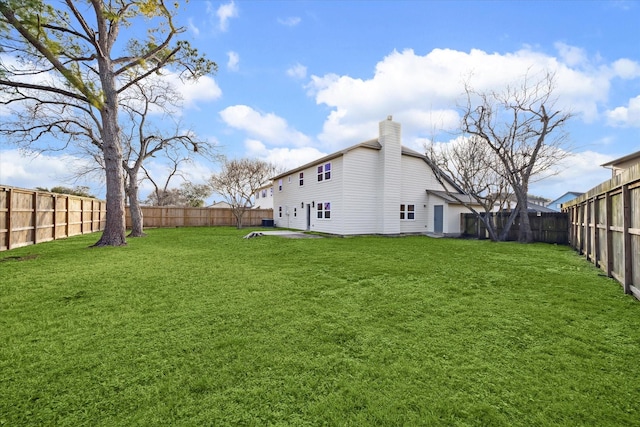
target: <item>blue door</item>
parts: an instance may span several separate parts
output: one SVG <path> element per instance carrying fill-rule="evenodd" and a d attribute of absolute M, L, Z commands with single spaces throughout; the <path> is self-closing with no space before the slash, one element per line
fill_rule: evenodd
<path fill-rule="evenodd" d="M 434 232 L 437 233 L 443 233 L 443 205 L 435 205 L 434 208 Z"/>

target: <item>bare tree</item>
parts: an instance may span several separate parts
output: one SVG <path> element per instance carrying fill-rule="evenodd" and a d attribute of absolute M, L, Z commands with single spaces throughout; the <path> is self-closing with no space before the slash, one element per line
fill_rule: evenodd
<path fill-rule="evenodd" d="M 497 202 L 509 193 L 509 185 L 503 174 L 496 172 L 501 168 L 501 163 L 493 151 L 479 138 L 473 136 L 469 138 L 461 137 L 447 144 L 436 145 L 432 143 L 426 147 L 426 155 L 433 173 L 448 195 L 469 209 L 485 225 L 491 241 L 498 241 L 505 240 L 515 215 L 516 210 L 510 215 L 501 233 L 497 232 L 496 219 L 492 212 Z M 456 190 L 452 188 L 451 183 L 455 184 Z"/>
<path fill-rule="evenodd" d="M 133 93 L 128 93 L 129 99 L 122 104 L 123 111 L 127 113 L 130 125 L 130 131 L 122 136 L 123 152 L 123 167 L 126 173 L 125 182 L 125 191 L 128 198 L 131 217 L 131 231 L 129 237 L 144 237 L 142 213 L 139 200 L 139 174 L 144 161 L 163 152 L 170 147 L 173 151 L 183 153 L 184 158 L 191 158 L 190 152 L 206 158 L 214 158 L 214 148 L 212 144 L 200 139 L 189 129 L 184 130 L 180 128 L 179 122 L 175 122 L 175 127 L 167 130 L 151 123 L 149 119 L 153 113 L 154 107 L 162 110 L 164 121 L 173 122 L 172 115 L 179 96 L 160 80 L 149 80 L 135 84 Z M 195 186 L 186 186 L 193 193 Z"/>
<path fill-rule="evenodd" d="M 462 127 L 463 134 L 477 139 L 485 144 L 495 153 L 501 164 L 496 170 L 509 184 L 516 197 L 519 222 L 519 242 L 531 242 L 533 238 L 528 215 L 528 188 L 533 177 L 544 177 L 544 173 L 552 173 L 552 167 L 569 154 L 565 146 L 567 136 L 563 129 L 572 114 L 555 109 L 555 99 L 553 95 L 555 87 L 555 74 L 546 71 L 541 78 L 532 79 L 527 73 L 519 85 L 509 86 L 502 92 L 476 92 L 467 81 L 465 87 L 467 102 L 463 112 Z"/>
<path fill-rule="evenodd" d="M 265 161 L 253 159 L 238 159 L 236 160 L 225 160 L 219 173 L 212 175 L 209 180 L 209 184 L 213 190 L 221 195 L 230 206 L 236 219 L 237 228 L 242 228 L 242 219 L 245 212 L 252 207 L 254 201 L 252 197 L 256 190 L 269 178 L 278 170 L 275 166 Z"/>
<path fill-rule="evenodd" d="M 90 140 L 100 143 L 101 158 L 105 169 L 107 217 L 104 231 L 96 246 L 116 246 L 125 245 L 123 157 L 120 140 L 119 111 L 119 99 L 130 87 L 169 66 L 175 66 L 185 78 L 197 78 L 214 70 L 217 65 L 201 56 L 184 41 L 173 41 L 184 30 L 174 25 L 174 12 L 168 9 L 163 0 L 148 1 L 142 0 L 119 1 L 91 0 L 84 6 L 70 0 L 63 1 L 57 9 L 45 1 L 0 0 L 0 50 L 16 59 L 15 63 L 0 62 L 0 87 L 6 95 L 2 103 L 8 106 L 15 105 L 16 121 L 3 123 L 0 131 L 28 146 L 49 134 L 64 135 L 55 149 L 63 150 L 87 130 L 73 118 L 82 117 L 94 122 L 96 131 Z M 133 32 L 128 42 L 119 35 L 136 24 L 147 25 L 149 21 L 158 25 L 149 29 L 146 40 L 139 40 Z M 23 105 L 31 105 L 40 120 L 31 121 L 20 115 Z M 48 108 L 55 108 L 59 113 L 46 118 L 39 114 Z M 115 45 L 126 46 L 126 52 L 114 57 Z"/>

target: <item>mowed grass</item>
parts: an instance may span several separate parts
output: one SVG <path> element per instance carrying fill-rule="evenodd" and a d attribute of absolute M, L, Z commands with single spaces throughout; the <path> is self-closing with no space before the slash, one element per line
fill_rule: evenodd
<path fill-rule="evenodd" d="M 354 426 L 444 425 L 459 426 L 640 426 L 640 304 L 567 247 L 410 237 L 399 238 L 369 237 L 308 239 L 288 239 L 272 236 L 242 240 L 250 229 L 210 228 L 150 229 L 146 238 L 132 240 L 123 248 L 87 248 L 99 235 L 81 236 L 0 253 L 0 425 L 111 426 L 207 425 Z"/>

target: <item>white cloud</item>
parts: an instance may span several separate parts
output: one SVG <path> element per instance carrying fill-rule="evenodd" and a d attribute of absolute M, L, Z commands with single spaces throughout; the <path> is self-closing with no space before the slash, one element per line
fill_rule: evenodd
<path fill-rule="evenodd" d="M 585 151 L 572 154 L 563 160 L 555 167 L 557 174 L 536 182 L 530 183 L 530 193 L 552 199 L 559 197 L 568 191 L 585 192 L 611 178 L 611 171 L 600 166 L 600 165 L 612 160 L 613 156 L 603 154 L 592 151 Z"/>
<path fill-rule="evenodd" d="M 282 18 L 278 18 L 278 23 L 282 25 L 291 27 L 296 26 L 301 22 L 301 18 L 296 16 L 290 16 L 292 17 Z"/>
<path fill-rule="evenodd" d="M 298 79 L 305 79 L 307 75 L 307 67 L 299 63 L 296 63 L 295 65 L 291 67 L 286 71 L 287 75 L 293 78 Z"/>
<path fill-rule="evenodd" d="M 227 68 L 232 71 L 238 71 L 239 69 L 239 65 L 240 57 L 238 53 L 233 51 L 226 52 L 228 57 Z"/>
<path fill-rule="evenodd" d="M 640 127 L 640 96 L 630 99 L 627 106 L 622 106 L 606 112 L 608 123 L 613 126 L 621 126 Z"/>
<path fill-rule="evenodd" d="M 636 62 L 625 60 L 618 60 L 610 66 L 589 66 L 589 60 L 582 49 L 559 43 L 555 46 L 561 51 L 560 59 L 528 48 L 507 54 L 489 53 L 476 49 L 466 52 L 449 49 L 435 49 L 424 55 L 419 55 L 410 49 L 392 52 L 376 64 L 374 75 L 366 79 L 345 75 L 327 74 L 322 76 L 312 75 L 307 86 L 308 94 L 314 97 L 317 104 L 323 104 L 331 108 L 318 139 L 329 147 L 338 148 L 371 137 L 372 125 L 390 114 L 403 125 L 404 141 L 419 137 L 428 137 L 434 130 L 451 131 L 458 127 L 456 106 L 464 103 L 464 82 L 468 81 L 474 89 L 481 92 L 494 90 L 501 91 L 508 85 L 519 84 L 525 75 L 534 79 L 547 70 L 556 73 L 556 87 L 554 94 L 558 98 L 556 108 L 574 113 L 587 123 L 602 118 L 601 106 L 608 100 L 611 79 L 614 75 L 627 78 L 637 75 Z"/>
<path fill-rule="evenodd" d="M 313 147 L 289 148 L 278 147 L 274 148 L 267 148 L 261 141 L 253 139 L 246 139 L 245 144 L 246 152 L 248 157 L 259 158 L 274 164 L 287 170 L 289 170 L 323 157 L 327 154 Z"/>
<path fill-rule="evenodd" d="M 637 62 L 625 58 L 615 61 L 612 65 L 615 75 L 623 79 L 632 79 L 640 77 L 640 64 Z"/>
<path fill-rule="evenodd" d="M 238 10 L 233 0 L 231 2 L 222 5 L 217 9 L 216 14 L 218 18 L 218 24 L 220 31 L 225 32 L 228 30 L 229 23 L 229 19 L 234 18 L 238 16 Z"/>
<path fill-rule="evenodd" d="M 558 51 L 561 58 L 564 63 L 569 66 L 579 66 L 585 64 L 588 59 L 585 50 L 579 47 L 571 46 L 561 42 L 557 42 L 555 46 Z"/>
<path fill-rule="evenodd" d="M 220 116 L 228 126 L 247 132 L 250 136 L 258 138 L 274 145 L 292 145 L 298 147 L 307 146 L 311 142 L 308 136 L 290 127 L 284 119 L 272 113 L 262 113 L 257 111 L 246 105 L 236 105 L 228 107 L 220 112 Z"/>
<path fill-rule="evenodd" d="M 200 34 L 200 29 L 193 23 L 193 19 L 189 17 L 188 22 L 188 27 L 195 37 L 198 37 Z"/>
<path fill-rule="evenodd" d="M 196 108 L 199 102 L 204 102 L 219 99 L 222 95 L 222 91 L 213 77 L 205 76 L 200 77 L 197 81 L 181 80 L 177 74 L 170 72 L 165 72 L 163 78 L 168 80 L 173 87 L 177 90 L 182 97 L 183 104 L 185 108 Z"/>
<path fill-rule="evenodd" d="M 93 195 L 101 198 L 105 197 L 104 185 L 98 180 L 73 182 L 72 171 L 86 164 L 88 160 L 68 155 L 34 154 L 25 154 L 16 149 L 0 150 L 0 184 L 29 189 L 40 187 L 49 188 L 60 185 L 66 186 L 83 185 L 89 186 Z"/>

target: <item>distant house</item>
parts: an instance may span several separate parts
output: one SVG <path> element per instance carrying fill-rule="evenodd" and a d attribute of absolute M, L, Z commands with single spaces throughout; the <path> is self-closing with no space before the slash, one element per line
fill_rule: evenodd
<path fill-rule="evenodd" d="M 253 196 L 254 202 L 254 208 L 259 209 L 273 209 L 273 182 L 269 180 L 269 181 L 264 183 L 261 187 L 257 189 Z"/>
<path fill-rule="evenodd" d="M 371 234 L 394 235 L 408 233 L 434 233 L 452 235 L 460 235 L 460 213 L 469 212 L 461 203 L 446 195 L 445 188 L 438 182 L 425 156 L 401 145 L 401 126 L 390 118 L 379 123 L 379 138 L 362 142 L 281 174 L 273 178 L 273 207 L 275 226 L 343 235 Z M 453 183 L 447 183 L 448 190 L 464 197 Z"/>
<path fill-rule="evenodd" d="M 547 208 L 547 204 L 552 201 L 546 198 L 529 194 L 527 197 L 528 201 L 528 212 L 555 212 L 551 209 Z M 517 205 L 517 200 L 516 196 L 512 194 L 505 200 L 501 200 L 496 203 L 493 210 L 494 212 L 505 211 L 509 211 L 515 209 Z"/>
<path fill-rule="evenodd" d="M 210 208 L 222 208 L 227 209 L 231 208 L 231 205 L 225 201 L 218 201 L 220 202 L 215 202 L 209 206 L 206 207 Z"/>
<path fill-rule="evenodd" d="M 547 204 L 547 207 L 557 212 L 561 212 L 561 205 L 580 196 L 585 193 L 577 192 L 568 192 Z"/>
<path fill-rule="evenodd" d="M 640 151 L 638 151 L 622 157 L 601 165 L 612 170 L 612 178 L 620 174 L 631 167 L 640 162 Z"/>

